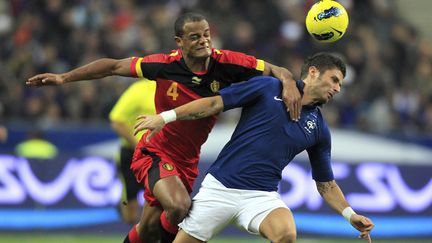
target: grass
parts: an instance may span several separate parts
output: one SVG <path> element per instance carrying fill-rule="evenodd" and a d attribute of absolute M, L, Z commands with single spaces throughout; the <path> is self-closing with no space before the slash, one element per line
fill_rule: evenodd
<path fill-rule="evenodd" d="M 106 235 L 84 234 L 49 234 L 45 235 L 44 233 L 0 233 L 0 243 L 59 243 L 57 242 L 66 243 L 93 243 L 97 242 L 112 243 L 118 243 L 123 241 L 123 236 L 115 235 Z M 210 241 L 212 243 L 263 243 L 268 241 L 258 237 L 246 237 L 242 238 L 224 237 L 218 237 Z M 296 242 L 301 243 L 354 243 L 367 242 L 357 239 L 333 239 L 329 238 L 315 239 L 305 239 L 301 238 Z M 416 240 L 412 239 L 402 240 L 393 239 L 387 240 L 375 240 L 374 238 L 373 243 L 419 243 L 432 242 L 432 239 L 420 239 Z"/>

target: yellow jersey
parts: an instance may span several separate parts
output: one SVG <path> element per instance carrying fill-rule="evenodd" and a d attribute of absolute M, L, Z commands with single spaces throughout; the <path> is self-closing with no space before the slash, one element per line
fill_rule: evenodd
<path fill-rule="evenodd" d="M 156 114 L 154 98 L 155 96 L 156 82 L 151 80 L 146 79 L 142 79 L 130 85 L 120 97 L 112 109 L 109 115 L 110 121 L 121 122 L 127 125 L 129 129 L 131 134 L 133 134 L 134 130 L 133 128 L 136 122 L 136 117 L 140 115 L 147 114 Z M 121 142 L 123 146 L 132 147 L 125 138 L 121 138 Z M 138 142 L 142 135 L 146 131 L 142 131 L 135 136 L 136 141 Z"/>

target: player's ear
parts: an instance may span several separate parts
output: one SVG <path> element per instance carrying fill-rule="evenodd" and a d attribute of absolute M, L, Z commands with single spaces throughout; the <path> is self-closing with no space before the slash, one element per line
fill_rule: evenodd
<path fill-rule="evenodd" d="M 183 46 L 182 39 L 182 38 L 178 36 L 174 36 L 175 41 L 179 49 L 180 48 Z"/>
<path fill-rule="evenodd" d="M 318 77 L 319 75 L 319 70 L 314 66 L 310 66 L 308 72 L 309 76 L 312 78 Z"/>

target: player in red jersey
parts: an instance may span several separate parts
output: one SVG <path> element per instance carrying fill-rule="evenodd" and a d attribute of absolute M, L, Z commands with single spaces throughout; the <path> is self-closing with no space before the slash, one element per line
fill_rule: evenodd
<path fill-rule="evenodd" d="M 113 75 L 140 77 L 156 80 L 157 84 L 155 102 L 157 113 L 177 107 L 198 98 L 216 95 L 219 90 L 235 82 L 240 82 L 259 75 L 271 75 L 281 80 L 284 87 L 283 96 L 293 120 L 299 120 L 301 104 L 301 97 L 291 74 L 287 69 L 279 67 L 245 54 L 226 50 L 219 50 L 212 48 L 209 24 L 201 14 L 188 13 L 179 17 L 175 23 L 175 40 L 179 49 L 174 51 L 170 54 L 158 54 L 146 56 L 142 58 L 129 58 L 119 60 L 104 58 L 62 74 L 45 73 L 29 78 L 26 84 L 30 86 L 55 85 L 82 80 L 97 79 Z M 190 193 L 198 172 L 198 164 L 200 148 L 205 141 L 216 120 L 215 116 L 201 120 L 178 122 L 169 124 L 149 142 L 145 141 L 145 134 L 136 147 L 131 167 L 138 181 L 144 184 L 146 203 L 139 223 L 133 227 L 124 242 L 155 242 L 161 237 L 161 242 L 170 242 L 174 237 L 177 230 L 177 225 L 186 215 L 191 205 Z M 170 120 L 170 113 L 165 117 Z"/>

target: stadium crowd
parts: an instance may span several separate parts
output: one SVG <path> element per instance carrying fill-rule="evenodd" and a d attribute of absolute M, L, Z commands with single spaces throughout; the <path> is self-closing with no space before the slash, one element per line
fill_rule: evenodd
<path fill-rule="evenodd" d="M 213 45 L 218 48 L 242 51 L 288 68 L 298 77 L 303 58 L 318 51 L 329 51 L 340 54 L 349 65 L 347 77 L 344 84 L 346 90 L 324 109 L 325 116 L 333 127 L 358 129 L 372 133 L 432 134 L 432 42 L 422 37 L 414 26 L 402 19 L 393 0 L 340 0 L 350 13 L 350 26 L 341 41 L 329 44 L 321 44 L 311 39 L 304 26 L 306 11 L 316 1 L 310 0 L 270 0 L 266 1 L 254 0 L 89 0 L 11 0 L 0 2 L 0 120 L 2 124 L 23 123 L 37 124 L 43 127 L 51 127 L 68 123 L 108 123 L 108 113 L 119 96 L 133 80 L 119 77 L 106 78 L 98 82 L 88 82 L 41 89 L 24 87 L 24 81 L 36 73 L 47 72 L 63 72 L 101 57 L 121 58 L 161 52 L 167 53 L 176 47 L 173 38 L 173 22 L 180 13 L 189 10 L 199 11 L 211 21 Z M 231 119 L 225 115 L 222 119 L 228 123 Z"/>

